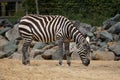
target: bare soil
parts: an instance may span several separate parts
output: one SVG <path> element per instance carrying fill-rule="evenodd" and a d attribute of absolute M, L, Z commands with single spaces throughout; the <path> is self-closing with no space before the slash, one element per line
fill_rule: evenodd
<path fill-rule="evenodd" d="M 59 66 L 58 63 L 58 61 L 52 60 L 31 60 L 31 65 L 27 66 L 22 65 L 20 60 L 6 59 L 0 59 L 0 80 L 120 80 L 120 61 L 91 61 L 91 64 L 87 67 L 86 67 L 80 63 L 82 62 L 78 60 L 72 60 L 72 64 L 71 67 L 67 66 L 66 61 L 62 61 L 64 62 L 64 64 L 63 66 Z"/>

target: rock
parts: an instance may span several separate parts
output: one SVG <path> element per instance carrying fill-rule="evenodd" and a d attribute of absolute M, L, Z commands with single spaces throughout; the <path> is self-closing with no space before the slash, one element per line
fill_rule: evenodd
<path fill-rule="evenodd" d="M 92 51 L 96 51 L 100 48 L 99 47 L 93 44 L 90 45 Z"/>
<path fill-rule="evenodd" d="M 22 54 L 18 53 L 19 52 L 14 52 L 10 57 L 11 59 L 15 59 L 22 60 Z"/>
<path fill-rule="evenodd" d="M 6 31 L 7 31 L 13 27 L 14 26 L 10 23 L 12 22 L 10 22 L 6 19 L 0 19 L 0 35 L 3 35 L 4 36 Z M 2 28 L 1 29 L 1 27 L 2 27 Z"/>
<path fill-rule="evenodd" d="M 96 31 L 96 27 L 93 26 L 90 31 L 90 32 L 94 33 Z"/>
<path fill-rule="evenodd" d="M 112 25 L 116 24 L 116 22 L 108 19 L 109 20 L 107 20 L 103 22 L 103 27 L 105 30 L 109 29 Z"/>
<path fill-rule="evenodd" d="M 0 59 L 4 58 L 3 57 L 3 54 L 6 54 L 2 51 L 0 51 Z"/>
<path fill-rule="evenodd" d="M 116 24 L 116 21 L 118 21 L 120 17 L 120 14 L 116 14 L 115 16 L 111 18 L 106 20 L 106 21 L 103 22 L 103 27 L 105 30 L 109 29 L 112 25 Z"/>
<path fill-rule="evenodd" d="M 47 50 L 42 54 L 42 58 L 47 59 L 58 60 L 58 46 L 56 46 L 52 48 Z"/>
<path fill-rule="evenodd" d="M 34 58 L 44 53 L 46 51 L 42 49 L 32 49 L 30 53 L 32 59 L 33 58 Z"/>
<path fill-rule="evenodd" d="M 108 31 L 103 31 L 100 33 L 100 37 L 107 42 L 110 41 L 114 40 L 113 39 L 113 38 L 112 34 L 107 32 Z"/>
<path fill-rule="evenodd" d="M 44 60 L 41 55 L 37 55 L 34 59 L 35 60 Z"/>
<path fill-rule="evenodd" d="M 34 49 L 41 49 L 47 45 L 47 44 L 42 42 L 39 42 L 35 43 L 35 44 L 33 48 Z"/>
<path fill-rule="evenodd" d="M 97 44 L 98 46 L 102 47 L 106 45 L 107 43 L 106 42 L 102 42 L 98 41 Z"/>
<path fill-rule="evenodd" d="M 111 18 L 111 20 L 118 21 L 120 17 L 120 14 L 116 14 L 115 16 Z"/>
<path fill-rule="evenodd" d="M 115 60 L 116 61 L 120 60 L 120 48 L 119 50 L 120 46 L 120 42 L 110 42 L 109 44 L 108 42 L 108 47 L 109 45 L 108 50 L 114 53 L 115 57 L 114 61 Z"/>
<path fill-rule="evenodd" d="M 3 35 L 4 36 L 7 31 L 11 29 L 12 28 L 7 27 L 5 28 L 0 29 L 0 35 Z"/>
<path fill-rule="evenodd" d="M 119 34 L 120 32 L 120 22 L 119 22 L 115 24 L 111 27 L 111 28 L 107 30 L 109 33 L 115 34 Z"/>
<path fill-rule="evenodd" d="M 120 40 L 120 36 L 116 34 L 112 34 L 114 42 L 115 41 L 119 41 Z"/>
<path fill-rule="evenodd" d="M 80 27 L 84 28 L 88 31 L 90 31 L 92 27 L 90 24 L 82 23 L 80 23 Z"/>
<path fill-rule="evenodd" d="M 120 60 L 120 56 L 115 56 L 115 59 L 113 60 L 117 61 Z"/>
<path fill-rule="evenodd" d="M 79 20 L 71 20 L 71 21 L 75 27 L 79 28 L 80 26 L 80 24 Z"/>
<path fill-rule="evenodd" d="M 108 47 L 108 49 L 114 53 L 116 57 L 117 56 L 120 56 L 120 42 L 115 43 L 117 44 L 113 44 L 113 45 Z"/>
<path fill-rule="evenodd" d="M 5 19 L 0 19 L 0 26 L 9 27 L 11 27 L 12 29 L 13 26 L 11 22 L 9 20 Z"/>
<path fill-rule="evenodd" d="M 107 44 L 103 46 L 98 49 L 98 50 L 103 51 L 108 51 L 108 49 L 106 48 L 108 48 Z"/>
<path fill-rule="evenodd" d="M 7 44 L 8 42 L 4 37 L 0 35 L 0 50 L 2 51 L 3 50 L 3 46 Z"/>
<path fill-rule="evenodd" d="M 88 33 L 88 31 L 84 28 L 80 27 L 79 29 L 80 31 L 83 35 L 87 35 Z"/>
<path fill-rule="evenodd" d="M 5 35 L 6 35 L 6 36 L 9 41 L 14 40 L 20 37 L 18 29 L 18 24 L 17 24 L 15 25 L 14 26 L 14 27 L 8 31 L 7 31 Z"/>
<path fill-rule="evenodd" d="M 3 55 L 3 59 L 5 57 L 9 57 L 10 56 L 17 50 L 18 46 L 16 45 L 18 45 L 16 41 L 15 40 L 13 41 L 9 41 L 5 46 L 4 44 L 3 51 L 6 53 L 4 54 Z"/>
<path fill-rule="evenodd" d="M 91 38 L 95 36 L 94 35 L 92 32 L 87 32 L 87 36 Z"/>
<path fill-rule="evenodd" d="M 114 60 L 115 57 L 113 53 L 108 51 L 93 51 L 92 56 L 92 60 Z"/>

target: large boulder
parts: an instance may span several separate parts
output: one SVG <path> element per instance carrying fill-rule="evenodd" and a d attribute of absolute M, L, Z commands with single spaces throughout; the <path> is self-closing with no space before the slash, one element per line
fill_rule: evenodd
<path fill-rule="evenodd" d="M 6 54 L 2 51 L 0 51 L 0 59 L 4 58 L 3 57 L 3 54 Z"/>
<path fill-rule="evenodd" d="M 18 42 L 14 40 L 15 41 L 10 41 L 5 45 L 3 46 L 3 50 L 4 54 L 1 55 L 1 58 L 9 57 L 10 56 L 17 50 L 18 46 L 17 47 L 18 43 Z"/>
<path fill-rule="evenodd" d="M 119 34 L 120 32 L 120 22 L 119 22 L 114 25 L 109 29 L 108 30 L 109 33 L 115 34 Z"/>
<path fill-rule="evenodd" d="M 112 41 L 113 39 L 113 38 L 112 34 L 107 32 L 108 31 L 102 31 L 100 34 L 101 39 L 104 39 L 102 40 L 109 42 L 107 41 Z"/>
<path fill-rule="evenodd" d="M 0 35 L 0 50 L 3 50 L 3 46 L 7 44 L 8 42 L 4 37 Z"/>
<path fill-rule="evenodd" d="M 12 29 L 13 26 L 11 22 L 9 20 L 5 19 L 0 19 L 0 26 L 9 27 L 11 27 Z"/>
<path fill-rule="evenodd" d="M 18 29 L 18 24 L 14 25 L 14 27 L 8 31 L 7 31 L 5 35 L 6 35 L 7 39 L 11 41 L 12 40 L 14 40 L 20 37 Z"/>
<path fill-rule="evenodd" d="M 8 58 L 13 59 L 22 60 L 22 54 L 18 53 L 19 52 L 15 52 Z"/>
<path fill-rule="evenodd" d="M 115 58 L 115 60 L 120 60 L 120 46 L 120 42 L 118 42 L 108 47 L 108 49 L 114 53 L 115 57 L 119 57 L 119 58 Z"/>
<path fill-rule="evenodd" d="M 120 14 L 116 14 L 115 16 L 111 18 L 106 20 L 106 21 L 103 22 L 103 27 L 105 30 L 109 29 L 112 25 L 116 24 L 120 17 Z"/>
<path fill-rule="evenodd" d="M 12 23 L 10 22 L 6 19 L 0 19 L 0 35 L 3 35 L 4 36 L 7 31 L 13 27 Z"/>
<path fill-rule="evenodd" d="M 58 50 L 58 46 L 56 46 L 52 48 L 45 51 L 43 55 L 42 53 L 42 57 L 45 59 L 59 60 L 57 59 L 59 59 Z"/>
<path fill-rule="evenodd" d="M 33 45 L 33 49 L 40 49 L 44 48 L 47 44 L 42 42 L 36 42 L 34 46 Z"/>
<path fill-rule="evenodd" d="M 113 53 L 108 51 L 101 51 L 97 50 L 99 51 L 93 51 L 92 56 L 92 60 L 114 60 L 115 57 Z"/>
<path fill-rule="evenodd" d="M 5 28 L 1 28 L 0 31 L 0 35 L 3 35 L 4 36 L 7 31 L 11 29 L 12 28 L 7 27 Z"/>

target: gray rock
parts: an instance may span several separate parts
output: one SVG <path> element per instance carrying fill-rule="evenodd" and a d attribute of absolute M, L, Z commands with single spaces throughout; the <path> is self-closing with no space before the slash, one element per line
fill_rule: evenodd
<path fill-rule="evenodd" d="M 18 29 L 18 24 L 14 25 L 14 27 L 8 31 L 7 31 L 5 35 L 6 35 L 7 39 L 11 41 L 12 40 L 14 40 L 20 37 Z"/>
<path fill-rule="evenodd" d="M 90 32 L 94 33 L 96 31 L 96 27 L 93 26 L 90 31 Z"/>
<path fill-rule="evenodd" d="M 0 51 L 0 59 L 3 58 L 3 54 L 6 54 L 2 51 Z"/>
<path fill-rule="evenodd" d="M 18 47 L 17 46 L 17 42 L 15 41 L 9 41 L 5 46 L 4 44 L 3 51 L 5 54 L 2 55 L 1 58 L 9 57 L 10 56 L 15 52 Z"/>
<path fill-rule="evenodd" d="M 42 57 L 45 59 L 47 59 L 58 60 L 59 58 L 58 51 L 58 47 L 56 46 L 52 48 L 45 51 L 43 55 L 42 53 Z"/>
<path fill-rule="evenodd" d="M 90 24 L 82 23 L 80 23 L 80 27 L 84 28 L 88 31 L 90 31 L 92 27 Z"/>
<path fill-rule="evenodd" d="M 101 47 L 106 45 L 107 43 L 106 42 L 102 42 L 98 41 L 97 44 L 97 45 Z"/>
<path fill-rule="evenodd" d="M 5 35 L 6 32 L 12 28 L 9 27 L 4 28 L 0 29 L 0 35 Z"/>
<path fill-rule="evenodd" d="M 42 42 L 39 42 L 35 43 L 35 44 L 33 48 L 34 49 L 41 49 L 47 45 L 47 44 Z"/>
<path fill-rule="evenodd" d="M 37 55 L 34 59 L 35 60 L 44 60 L 41 55 Z"/>
<path fill-rule="evenodd" d="M 30 57 L 34 59 L 36 57 L 44 53 L 46 51 L 42 49 L 32 49 L 30 53 Z"/>
<path fill-rule="evenodd" d="M 22 54 L 21 54 L 17 52 L 13 52 L 15 53 L 10 56 L 11 59 L 15 59 L 22 60 Z"/>
<path fill-rule="evenodd" d="M 120 14 L 116 14 L 115 16 L 111 18 L 111 20 L 118 21 L 120 17 Z"/>
<path fill-rule="evenodd" d="M 113 44 L 113 45 L 108 47 L 108 49 L 114 53 L 116 57 L 117 56 L 120 56 L 120 42 L 119 42 L 115 44 Z"/>
<path fill-rule="evenodd" d="M 109 29 L 108 30 L 109 33 L 115 34 L 119 34 L 120 32 L 120 22 L 119 22 L 114 25 Z"/>
<path fill-rule="evenodd" d="M 113 39 L 113 38 L 112 34 L 107 32 L 108 31 L 102 31 L 100 34 L 101 38 L 108 42 L 108 41 L 112 41 Z"/>
<path fill-rule="evenodd" d="M 96 51 L 100 48 L 99 47 L 93 44 L 90 45 L 92 51 Z"/>
<path fill-rule="evenodd" d="M 105 30 L 110 28 L 112 25 L 116 24 L 116 20 L 117 22 L 120 17 L 120 14 L 116 14 L 115 16 L 111 18 L 106 20 L 106 21 L 103 22 L 103 27 Z"/>
<path fill-rule="evenodd" d="M 113 36 L 114 41 L 119 41 L 120 40 L 120 36 L 116 34 L 112 34 Z"/>
<path fill-rule="evenodd" d="M 98 50 L 103 51 L 107 51 L 108 46 L 107 46 L 106 42 L 105 44 L 98 49 Z"/>
<path fill-rule="evenodd" d="M 78 20 L 71 20 L 71 21 L 75 27 L 79 28 L 80 26 L 80 21 Z"/>
<path fill-rule="evenodd" d="M 92 54 L 92 60 L 114 60 L 115 57 L 113 53 L 108 51 L 94 51 Z"/>
<path fill-rule="evenodd" d="M 4 37 L 0 35 L 0 51 L 4 50 L 3 49 L 3 46 L 7 44 L 8 42 Z"/>
<path fill-rule="evenodd" d="M 13 26 L 11 22 L 9 20 L 5 19 L 0 19 L 0 26 L 9 27 L 11 27 L 12 29 Z"/>

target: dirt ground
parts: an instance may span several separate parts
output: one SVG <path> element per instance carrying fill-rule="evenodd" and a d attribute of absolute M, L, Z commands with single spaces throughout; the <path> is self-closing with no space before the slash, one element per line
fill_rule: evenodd
<path fill-rule="evenodd" d="M 80 61 L 72 61 L 72 63 L 71 67 L 68 67 L 65 60 L 64 62 L 63 60 L 64 64 L 65 65 L 61 66 L 58 65 L 58 61 L 48 60 L 31 60 L 31 65 L 27 66 L 22 65 L 20 60 L 6 59 L 0 59 L 0 80 L 120 80 L 120 61 L 91 61 L 91 62 L 90 66 L 86 67 L 80 63 L 82 62 Z"/>

